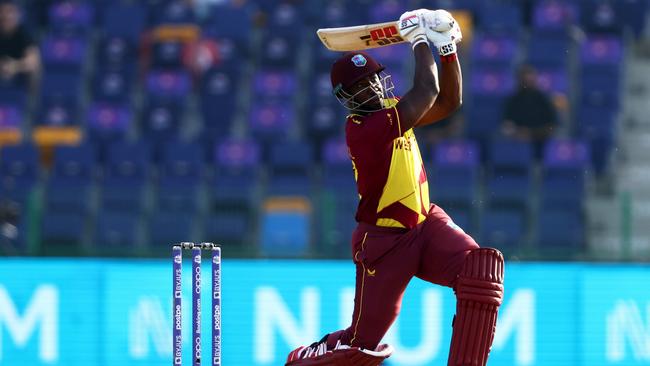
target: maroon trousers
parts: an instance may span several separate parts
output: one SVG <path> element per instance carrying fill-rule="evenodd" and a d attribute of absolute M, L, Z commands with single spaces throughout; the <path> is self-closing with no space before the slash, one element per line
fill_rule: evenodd
<path fill-rule="evenodd" d="M 375 349 L 399 313 L 404 292 L 410 280 L 415 276 L 431 283 L 449 287 L 453 287 L 465 259 L 470 251 L 479 247 L 475 241 L 454 224 L 448 215 L 440 207 L 432 205 L 427 218 L 415 228 L 410 230 L 378 227 L 361 222 L 353 233 L 352 242 L 353 259 L 356 266 L 356 285 L 354 310 L 351 325 L 347 329 L 333 333 L 328 339 L 328 344 L 334 345 L 339 338 L 342 343 L 367 349 Z"/>

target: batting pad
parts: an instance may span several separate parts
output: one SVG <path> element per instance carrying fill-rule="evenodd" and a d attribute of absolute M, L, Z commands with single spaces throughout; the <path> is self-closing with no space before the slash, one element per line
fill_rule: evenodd
<path fill-rule="evenodd" d="M 495 332 L 498 309 L 502 302 L 503 294 L 504 260 L 502 255 L 498 250 L 490 248 L 481 248 L 473 251 L 466 258 L 455 288 L 457 300 L 456 314 L 453 324 L 453 330 L 448 365 L 459 366 L 482 366 L 486 365 Z"/>

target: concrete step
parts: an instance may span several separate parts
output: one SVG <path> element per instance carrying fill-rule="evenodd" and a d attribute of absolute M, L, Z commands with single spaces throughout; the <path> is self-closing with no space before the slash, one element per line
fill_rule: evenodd
<path fill-rule="evenodd" d="M 650 167 L 650 131 L 643 133 L 627 133 L 619 138 L 618 145 L 623 154 L 622 157 L 627 161 L 632 161 L 638 165 L 644 165 Z"/>
<path fill-rule="evenodd" d="M 619 168 L 618 172 L 616 175 L 616 185 L 619 192 L 627 191 L 632 193 L 634 197 L 641 199 L 644 197 L 650 198 L 650 170 L 645 163 L 637 165 L 629 164 Z"/>

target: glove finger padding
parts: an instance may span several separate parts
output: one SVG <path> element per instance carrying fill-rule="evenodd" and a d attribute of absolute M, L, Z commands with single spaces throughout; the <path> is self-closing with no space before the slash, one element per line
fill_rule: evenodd
<path fill-rule="evenodd" d="M 448 12 L 442 11 L 448 14 L 448 17 L 443 21 L 445 25 L 450 25 L 450 29 L 443 32 L 435 31 L 441 27 L 434 27 L 435 23 L 434 24 L 430 18 L 426 28 L 427 39 L 438 49 L 440 55 L 446 56 L 456 52 L 456 44 L 462 40 L 462 33 L 458 24 Z"/>
<path fill-rule="evenodd" d="M 419 10 L 406 12 L 401 15 L 398 23 L 400 35 L 406 40 L 410 42 L 413 48 L 420 43 L 427 42 L 426 30 L 424 26 L 424 22 L 422 18 L 422 9 Z"/>
<path fill-rule="evenodd" d="M 444 32 L 452 29 L 455 23 L 457 23 L 451 14 L 447 11 L 442 9 L 432 11 L 430 10 L 424 14 L 424 18 L 427 28 L 439 32 Z"/>

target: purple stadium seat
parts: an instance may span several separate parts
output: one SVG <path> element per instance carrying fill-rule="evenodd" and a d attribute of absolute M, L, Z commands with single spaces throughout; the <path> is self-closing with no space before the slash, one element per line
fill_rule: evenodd
<path fill-rule="evenodd" d="M 152 139 L 155 143 L 159 143 L 173 139 L 177 137 L 179 128 L 183 114 L 183 106 L 178 103 L 169 103 L 165 101 L 155 101 L 153 100 L 146 103 L 142 116 L 141 126 L 143 136 Z"/>
<path fill-rule="evenodd" d="M 323 165 L 334 166 L 344 165 L 350 168 L 350 158 L 347 145 L 345 141 L 342 137 L 335 137 L 327 140 L 323 147 Z"/>
<path fill-rule="evenodd" d="M 11 129 L 20 129 L 23 119 L 23 114 L 21 110 L 15 106 L 9 105 L 0 104 L 0 131 Z"/>
<path fill-rule="evenodd" d="M 34 185 L 38 181 L 40 168 L 39 159 L 39 153 L 36 147 L 30 143 L 22 143 L 24 144 L 4 146 L 0 149 L 1 158 L 0 161 L 0 174 L 3 178 L 0 181 L 0 191 L 3 196 L 19 203 L 25 203 L 28 199 Z"/>
<path fill-rule="evenodd" d="M 215 150 L 215 163 L 222 169 L 229 169 L 252 168 L 256 167 L 259 163 L 260 159 L 260 149 L 254 140 L 227 140 L 216 145 Z"/>
<path fill-rule="evenodd" d="M 87 113 L 88 129 L 91 136 L 100 140 L 109 140 L 123 138 L 127 133 L 132 121 L 132 113 L 130 109 L 122 105 L 116 105 L 104 103 L 93 103 L 89 108 Z"/>
<path fill-rule="evenodd" d="M 127 72 L 113 71 L 96 72 L 93 82 L 93 94 L 95 100 L 111 102 L 127 103 L 127 104 L 131 102 L 131 87 L 132 81 L 129 77 Z"/>
<path fill-rule="evenodd" d="M 397 0 L 381 0 L 369 9 L 369 22 L 374 23 L 386 22 L 399 19 L 400 15 L 404 12 L 408 10 L 406 4 Z"/>
<path fill-rule="evenodd" d="M 567 27 L 578 23 L 579 17 L 579 10 L 577 4 L 568 1 L 552 0 L 541 0 L 534 5 L 533 14 L 533 25 L 535 28 L 550 31 L 559 31 L 566 30 Z"/>
<path fill-rule="evenodd" d="M 166 41 L 164 42 L 157 42 L 153 44 L 152 65 L 155 68 L 177 68 L 182 67 L 183 48 L 184 46 L 182 42 L 178 41 Z"/>
<path fill-rule="evenodd" d="M 602 32 L 619 33 L 624 27 L 622 20 L 615 3 L 620 1 L 581 1 L 581 22 L 582 28 L 589 32 Z"/>
<path fill-rule="evenodd" d="M 181 0 L 170 0 L 172 1 L 167 1 L 162 4 L 150 4 L 150 13 L 153 14 L 153 25 L 170 24 L 191 24 L 197 21 L 194 9 L 191 5 Z"/>
<path fill-rule="evenodd" d="M 102 17 L 102 29 L 107 36 L 112 37 L 118 37 L 127 39 L 131 42 L 137 42 L 146 26 L 147 18 L 147 11 L 146 6 L 139 2 L 128 2 L 120 1 L 105 7 Z"/>
<path fill-rule="evenodd" d="M 255 10 L 256 5 L 251 2 L 221 2 L 210 7 L 208 16 L 206 22 L 202 28 L 204 35 L 217 38 L 227 38 L 233 40 L 237 47 L 242 49 L 247 47 L 251 31 L 253 29 L 252 20 Z"/>
<path fill-rule="evenodd" d="M 275 34 L 277 34 L 289 37 L 297 41 L 301 35 L 301 30 L 304 24 L 304 15 L 299 7 L 294 4 L 296 3 L 282 2 L 270 9 L 270 14 L 268 14 L 268 22 L 267 29 Z"/>
<path fill-rule="evenodd" d="M 623 58 L 623 46 L 621 40 L 615 36 L 591 35 L 581 44 L 580 58 L 582 65 L 621 65 Z"/>
<path fill-rule="evenodd" d="M 457 166 L 476 167 L 480 162 L 479 150 L 476 143 L 469 141 L 448 141 L 437 144 L 434 148 L 434 161 L 437 166 Z"/>
<path fill-rule="evenodd" d="M 78 117 L 79 107 L 78 101 L 73 99 L 68 100 L 64 99 L 44 99 L 39 107 L 37 120 L 35 121 L 37 125 L 54 126 L 74 126 L 79 125 Z"/>
<path fill-rule="evenodd" d="M 585 186 L 585 174 L 591 167 L 589 147 L 585 142 L 577 140 L 561 139 L 552 139 L 545 145 L 541 189 L 541 206 L 542 210 L 554 209 L 581 210 L 584 198 Z"/>
<path fill-rule="evenodd" d="M 113 36 L 107 36 L 99 41 L 97 51 L 97 64 L 102 69 L 108 69 L 120 71 L 134 71 L 137 57 L 136 43 L 133 41 L 125 37 Z"/>
<path fill-rule="evenodd" d="M 295 117 L 293 108 L 283 103 L 276 103 L 271 102 L 267 103 L 260 103 L 251 107 L 249 118 L 250 128 L 254 135 L 268 142 L 272 139 L 279 138 L 286 136 L 290 127 L 293 125 Z"/>
<path fill-rule="evenodd" d="M 579 168 L 581 169 L 589 164 L 589 150 L 586 144 L 582 142 L 563 139 L 553 139 L 546 144 L 544 154 L 544 166 L 552 168 Z"/>
<path fill-rule="evenodd" d="M 497 97 L 504 97 L 510 94 L 514 89 L 515 83 L 514 76 L 511 71 L 485 70 L 476 70 L 472 76 L 471 87 L 471 91 L 476 95 L 483 95 Z"/>
<path fill-rule="evenodd" d="M 526 55 L 527 59 L 527 63 L 539 68 L 543 67 L 564 68 L 568 67 L 569 57 L 573 44 L 569 37 L 563 34 L 545 32 L 536 32 L 532 33 L 529 39 Z"/>
<path fill-rule="evenodd" d="M 41 47 L 42 59 L 46 70 L 67 70 L 79 72 L 86 53 L 86 42 L 79 38 L 58 37 L 52 36 L 48 36 L 41 42 Z"/>
<path fill-rule="evenodd" d="M 155 98 L 178 98 L 183 99 L 187 97 L 191 91 L 191 80 L 189 74 L 184 71 L 168 71 L 158 70 L 156 71 L 152 71 L 147 75 L 146 90 L 149 94 L 151 96 Z"/>
<path fill-rule="evenodd" d="M 457 209 L 472 210 L 473 204 L 477 198 L 477 187 L 480 162 L 480 151 L 478 145 L 474 142 L 466 140 L 458 141 L 444 141 L 433 147 L 434 162 L 432 167 L 428 169 L 430 185 L 432 189 L 431 199 L 442 206 Z"/>
<path fill-rule="evenodd" d="M 277 97 L 288 98 L 296 93 L 298 79 L 293 71 L 280 72 L 278 71 L 265 71 L 263 70 L 256 73 L 253 78 L 253 88 L 255 95 L 264 98 L 273 98 Z"/>
<path fill-rule="evenodd" d="M 477 16 L 479 20 L 479 27 L 485 31 L 492 33 L 516 33 L 521 29 L 523 21 L 522 11 L 520 2 L 505 2 L 490 0 L 483 0 L 479 7 Z"/>
<path fill-rule="evenodd" d="M 279 69 L 294 69 L 298 58 L 296 56 L 299 43 L 296 39 L 288 36 L 272 33 L 265 33 L 263 37 L 261 48 L 261 63 L 262 67 L 269 67 Z"/>
<path fill-rule="evenodd" d="M 368 11 L 356 11 L 353 7 L 356 2 L 352 2 L 341 0 L 336 1 L 329 1 L 323 2 L 322 8 L 315 20 L 319 27 L 339 27 L 364 24 L 367 21 L 366 16 Z"/>
<path fill-rule="evenodd" d="M 515 59 L 518 48 L 517 41 L 514 39 L 505 35 L 477 34 L 472 43 L 472 57 L 479 65 L 494 64 L 512 64 Z"/>
<path fill-rule="evenodd" d="M 567 95 L 569 91 L 569 78 L 566 70 L 560 68 L 558 69 L 537 69 L 537 82 L 540 89 L 546 92 L 556 94 L 562 94 Z"/>
<path fill-rule="evenodd" d="M 94 15 L 94 10 L 91 3 L 83 1 L 75 1 L 66 0 L 62 1 L 56 2 L 49 7 L 49 24 L 51 28 L 56 31 L 85 31 L 93 25 Z"/>

